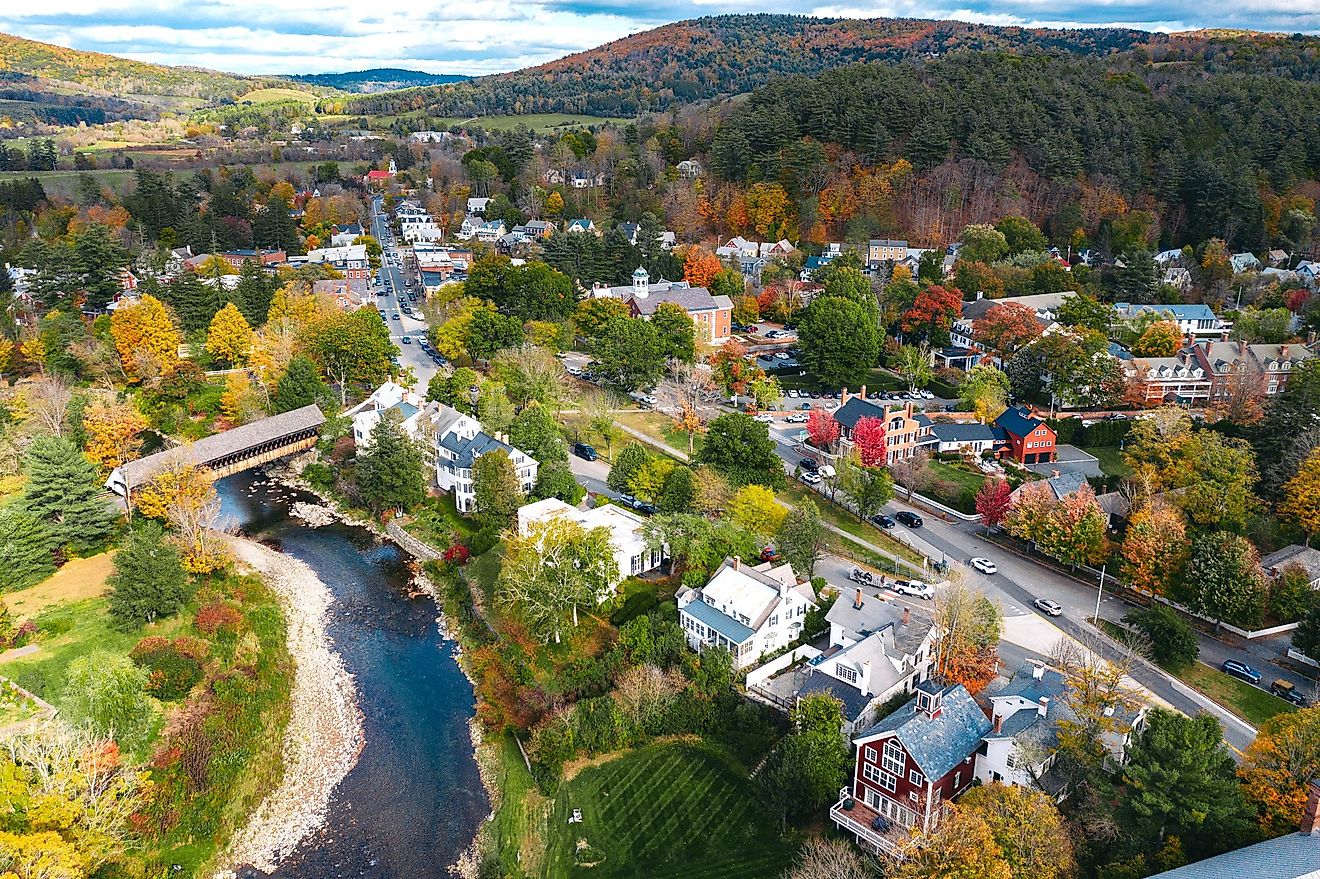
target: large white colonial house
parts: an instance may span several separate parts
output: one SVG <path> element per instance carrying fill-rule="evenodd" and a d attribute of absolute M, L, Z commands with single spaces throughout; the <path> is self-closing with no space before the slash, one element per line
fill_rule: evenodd
<path fill-rule="evenodd" d="M 618 506 L 606 504 L 587 510 L 574 507 L 556 498 L 547 498 L 522 506 L 518 511 L 517 522 L 520 535 L 526 536 L 535 523 L 561 517 L 570 519 L 588 531 L 600 527 L 608 528 L 621 581 L 625 578 L 646 573 L 659 567 L 665 559 L 664 549 L 648 547 L 645 537 L 645 521 L 639 516 Z M 609 594 L 603 594 L 597 598 L 603 601 Z"/>
<path fill-rule="evenodd" d="M 708 583 L 699 589 L 685 587 L 678 592 L 680 622 L 690 646 L 699 651 L 711 647 L 727 648 L 733 655 L 736 667 L 741 668 L 751 665 L 763 654 L 785 646 L 802 632 L 806 613 L 817 605 L 809 584 L 799 584 L 790 564 L 764 563 L 748 567 L 735 557 L 725 560 Z"/>

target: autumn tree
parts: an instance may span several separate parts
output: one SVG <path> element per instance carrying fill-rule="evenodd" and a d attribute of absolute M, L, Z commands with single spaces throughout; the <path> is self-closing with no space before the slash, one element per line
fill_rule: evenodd
<path fill-rule="evenodd" d="M 772 490 L 762 485 L 749 484 L 742 487 L 736 492 L 728 509 L 729 517 L 734 523 L 760 538 L 767 539 L 773 536 L 779 529 L 788 513 L 787 509 L 777 502 Z"/>
<path fill-rule="evenodd" d="M 954 879 L 1013 879 L 1012 869 L 1003 858 L 990 826 L 980 816 L 969 810 L 952 806 L 950 814 L 946 815 L 932 832 L 920 836 L 904 849 L 904 857 L 885 874 L 892 879 L 930 879 L 935 876 Z"/>
<path fill-rule="evenodd" d="M 883 465 L 873 466 L 866 466 L 849 457 L 839 461 L 837 477 L 838 487 L 853 505 L 860 521 L 865 521 L 880 511 L 894 496 L 893 477 Z"/>
<path fill-rule="evenodd" d="M 935 620 L 942 634 L 937 656 L 937 672 L 942 679 L 951 683 L 962 683 L 974 696 L 995 678 L 998 661 L 997 648 L 1001 631 L 1000 612 L 988 598 L 970 589 L 961 580 L 956 580 L 935 595 Z"/>
<path fill-rule="evenodd" d="M 910 392 L 926 386 L 934 376 L 933 356 L 925 342 L 917 346 L 907 345 L 901 347 L 893 363 L 893 367 L 906 382 Z"/>
<path fill-rule="evenodd" d="M 1112 661 L 1099 652 L 1104 648 L 1091 637 L 1076 639 L 1060 638 L 1051 650 L 1049 664 L 1063 674 L 1068 686 L 1063 697 L 1072 715 L 1058 722 L 1060 758 L 1065 775 L 1074 779 L 1100 772 L 1109 757 L 1105 744 L 1106 738 L 1121 733 L 1125 718 L 1145 701 L 1126 683 L 1136 660 L 1136 652 L 1128 647 L 1115 654 L 1111 651 Z"/>
<path fill-rule="evenodd" d="M 1002 523 L 1012 508 L 1012 489 L 1004 478 L 984 481 L 975 498 L 975 508 L 977 513 L 988 532 Z"/>
<path fill-rule="evenodd" d="M 150 480 L 135 489 L 133 495 L 134 510 L 137 514 L 163 522 L 167 520 L 170 505 L 180 498 L 186 499 L 192 503 L 202 503 L 213 490 L 214 475 L 206 468 L 193 464 L 181 457 L 166 465 L 152 476 Z"/>
<path fill-rule="evenodd" d="M 922 337 L 933 346 L 945 346 L 949 340 L 949 331 L 953 322 L 962 314 L 962 296 L 958 290 L 937 285 L 930 285 L 919 292 L 911 307 L 903 313 L 900 327 L 904 333 Z"/>
<path fill-rule="evenodd" d="M 245 362 L 251 352 L 254 339 L 254 334 L 246 319 L 232 301 L 217 312 L 210 324 L 206 342 L 206 350 L 214 357 L 229 365 L 238 365 Z"/>
<path fill-rule="evenodd" d="M 980 421 L 985 424 L 991 423 L 1006 410 L 1010 383 L 1009 377 L 1001 370 L 986 363 L 979 363 L 967 372 L 959 386 L 959 401 L 968 409 L 974 412 Z"/>
<path fill-rule="evenodd" d="M 1184 591 L 1187 600 L 1195 611 L 1211 618 L 1249 627 L 1259 624 L 1264 610 L 1265 584 L 1256 549 L 1245 537 L 1225 531 L 1216 531 L 1202 535 L 1193 541 L 1190 560 L 1186 573 Z"/>
<path fill-rule="evenodd" d="M 852 431 L 851 440 L 857 450 L 861 462 L 864 467 L 882 466 L 887 461 L 887 441 L 884 420 L 868 416 L 859 418 Z"/>
<path fill-rule="evenodd" d="M 1058 809 L 1046 794 L 1027 786 L 994 783 L 972 788 L 959 801 L 958 808 L 979 816 L 988 826 L 1001 858 L 1008 865 L 1012 879 L 1071 879 L 1076 873 L 1072 842 Z"/>
<path fill-rule="evenodd" d="M 1245 797 L 1256 809 L 1258 826 L 1265 836 L 1272 837 L 1294 831 L 1299 825 L 1307 800 L 1309 783 L 1320 775 L 1320 707 L 1312 707 L 1292 713 L 1280 713 L 1265 721 L 1254 740 L 1248 748 L 1239 772 Z"/>
<path fill-rule="evenodd" d="M 1131 514 L 1121 549 L 1123 558 L 1122 575 L 1129 585 L 1135 588 L 1148 590 L 1158 595 L 1168 595 L 1175 585 L 1189 560 L 1190 544 L 1186 536 L 1185 519 L 1177 509 L 1163 503 L 1153 502 L 1139 508 Z"/>
<path fill-rule="evenodd" d="M 1283 498 L 1277 509 L 1279 515 L 1294 522 L 1305 532 L 1307 545 L 1316 532 L 1320 530 L 1320 448 L 1316 448 L 1308 455 L 1294 476 L 1285 483 L 1283 491 Z"/>
<path fill-rule="evenodd" d="M 150 294 L 144 294 L 137 303 L 117 309 L 111 317 L 110 331 L 126 375 L 133 381 L 139 381 L 157 376 L 169 370 L 178 360 L 178 351 L 182 338 L 164 304 Z"/>
<path fill-rule="evenodd" d="M 905 488 L 907 500 L 911 500 L 914 493 L 925 485 L 930 476 L 928 467 L 931 456 L 929 450 L 921 449 L 913 454 L 899 459 L 889 465 L 889 470 L 895 482 Z"/>
<path fill-rule="evenodd" d="M 809 442 L 816 448 L 826 452 L 832 451 L 840 436 L 840 426 L 831 413 L 821 409 L 814 409 L 809 413 L 806 426 Z"/>
<path fill-rule="evenodd" d="M 1037 543 L 1042 551 L 1073 567 L 1099 563 L 1107 554 L 1107 517 L 1100 508 L 1093 491 L 1088 484 L 1061 499 L 1053 506 L 1042 527 Z"/>
<path fill-rule="evenodd" d="M 108 472 L 129 460 L 136 458 L 140 447 L 140 435 L 148 426 L 148 422 L 130 402 L 118 403 L 98 400 L 85 408 L 82 421 L 86 441 L 85 454 L 90 461 L 104 472 Z"/>
<path fill-rule="evenodd" d="M 588 530 L 573 520 L 563 517 L 553 517 L 530 524 L 527 535 L 511 535 L 507 540 L 497 588 L 501 601 L 526 622 L 530 631 L 543 641 L 559 643 L 565 626 L 577 626 L 579 608 L 593 608 L 610 591 L 620 576 L 608 528 L 604 526 Z"/>
<path fill-rule="evenodd" d="M 711 283 L 724 267 L 717 256 L 699 247 L 693 246 L 688 251 L 684 261 L 683 272 L 683 279 L 693 286 L 705 287 Z"/>
<path fill-rule="evenodd" d="M 1041 335 L 1042 327 L 1033 309 L 1019 303 L 994 304 L 984 315 L 973 322 L 973 338 L 1006 360 L 1017 350 Z"/>
<path fill-rule="evenodd" d="M 1131 349 L 1133 354 L 1140 357 L 1172 357 L 1177 353 L 1183 340 L 1181 331 L 1174 321 L 1156 321 L 1146 328 Z"/>

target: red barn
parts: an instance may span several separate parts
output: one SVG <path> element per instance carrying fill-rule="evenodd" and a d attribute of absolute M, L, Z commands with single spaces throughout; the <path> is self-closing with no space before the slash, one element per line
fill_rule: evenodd
<path fill-rule="evenodd" d="M 1054 462 L 1056 454 L 1056 432 L 1043 421 L 1032 416 L 1028 410 L 1020 408 L 1009 408 L 995 420 L 995 426 L 1003 430 L 1007 438 L 1006 454 L 1022 464 L 1033 464 Z"/>
<path fill-rule="evenodd" d="M 975 754 L 985 734 L 991 730 L 991 722 L 961 683 L 945 687 L 929 680 L 916 686 L 914 699 L 854 739 L 857 750 L 852 788 L 841 791 L 840 801 L 831 810 L 831 817 L 840 828 L 854 835 L 858 844 L 880 854 L 893 848 L 895 839 L 906 838 L 908 828 L 916 826 L 928 831 L 940 821 L 944 803 L 965 791 L 973 783 Z"/>

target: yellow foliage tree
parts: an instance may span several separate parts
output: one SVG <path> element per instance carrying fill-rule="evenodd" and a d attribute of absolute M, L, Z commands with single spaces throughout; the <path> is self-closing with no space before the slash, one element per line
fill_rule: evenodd
<path fill-rule="evenodd" d="M 111 333 L 125 373 L 132 382 L 167 371 L 178 363 L 178 350 L 182 338 L 164 304 L 147 293 L 135 304 L 117 309 L 111 318 Z"/>
<path fill-rule="evenodd" d="M 545 212 L 548 216 L 557 217 L 562 215 L 565 205 L 562 195 L 559 192 L 555 191 L 550 193 L 547 197 L 544 208 Z"/>
<path fill-rule="evenodd" d="M 286 284 L 276 291 L 272 298 L 267 317 L 267 323 L 277 325 L 291 325 L 298 330 L 315 320 L 320 308 L 315 297 L 306 290 L 299 288 L 297 284 Z"/>
<path fill-rule="evenodd" d="M 21 341 L 20 350 L 26 360 L 39 367 L 44 365 L 46 353 L 46 347 L 42 337 L 33 335 Z"/>
<path fill-rule="evenodd" d="M 233 302 L 229 302 L 214 315 L 209 328 L 206 344 L 207 352 L 223 361 L 232 365 L 238 365 L 247 360 L 252 350 L 254 338 L 253 330 Z"/>
<path fill-rule="evenodd" d="M 7 371 L 11 365 L 11 360 L 14 349 L 14 343 L 7 339 L 0 339 L 0 372 Z"/>
<path fill-rule="evenodd" d="M 1312 536 L 1320 530 L 1320 448 L 1311 452 L 1300 467 L 1297 473 L 1284 486 L 1283 499 L 1278 508 L 1279 515 L 1292 520 L 1306 532 L 1308 546 Z"/>
<path fill-rule="evenodd" d="M 147 420 L 129 403 L 96 401 L 87 407 L 83 415 L 83 425 L 86 437 L 85 456 L 105 473 L 136 457 L 140 447 L 140 434 L 148 425 Z"/>
<path fill-rule="evenodd" d="M 221 412 L 230 423 L 236 425 L 246 423 L 266 413 L 261 396 L 250 378 L 244 372 L 232 372 L 225 378 L 225 389 L 221 396 L 220 402 Z"/>
<path fill-rule="evenodd" d="M 270 197 L 275 198 L 282 198 L 287 204 L 292 205 L 296 197 L 296 192 L 294 187 L 288 181 L 282 181 L 272 186 L 270 193 Z"/>
<path fill-rule="evenodd" d="M 139 487 L 133 495 L 134 509 L 140 514 L 163 521 L 167 520 L 172 505 L 179 502 L 197 504 L 204 502 L 213 492 L 212 484 L 215 478 L 209 469 L 185 462 L 175 462 L 152 478 L 148 483 Z"/>
<path fill-rule="evenodd" d="M 1320 706 L 1295 712 L 1276 715 L 1265 723 L 1248 749 L 1239 773 L 1246 799 L 1257 807 L 1260 828 L 1268 836 L 1277 836 L 1297 829 L 1307 800 L 1307 786 L 1310 780 L 1320 774 Z"/>
<path fill-rule="evenodd" d="M 753 534 L 763 538 L 768 538 L 777 532 L 787 514 L 788 510 L 776 501 L 772 490 L 764 486 L 752 484 L 745 486 L 737 491 L 729 507 L 729 515 L 734 522 Z"/>

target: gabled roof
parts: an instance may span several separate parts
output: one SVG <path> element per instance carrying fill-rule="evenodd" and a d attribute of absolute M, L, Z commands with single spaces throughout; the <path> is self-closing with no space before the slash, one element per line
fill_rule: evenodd
<path fill-rule="evenodd" d="M 755 631 L 749 627 L 730 617 L 699 599 L 694 599 L 683 608 L 683 612 L 696 619 L 716 631 L 735 644 L 741 644 L 754 635 Z"/>
<path fill-rule="evenodd" d="M 861 743 L 893 733 L 928 779 L 939 780 L 976 750 L 982 738 L 991 728 L 991 722 L 962 684 L 954 684 L 939 691 L 941 709 L 933 718 L 918 710 L 916 697 L 856 738 L 854 742 Z M 934 689 L 931 682 L 927 681 L 917 687 Z"/>
<path fill-rule="evenodd" d="M 1260 566 L 1267 571 L 1274 569 L 1281 569 L 1290 564 L 1298 564 L 1307 571 L 1309 577 L 1313 580 L 1320 579 L 1320 551 L 1308 546 L 1291 545 L 1274 552 L 1260 559 Z"/>
<path fill-rule="evenodd" d="M 859 640 L 875 633 L 887 633 L 891 638 L 896 650 L 904 654 L 915 654 L 934 626 L 934 619 L 921 610 L 909 610 L 906 623 L 904 619 L 905 607 L 880 597 L 863 595 L 861 607 L 856 606 L 855 593 L 845 590 L 831 607 L 826 616 L 827 622 L 841 627 L 850 639 Z"/>
<path fill-rule="evenodd" d="M 1320 834 L 1295 832 L 1157 874 L 1149 879 L 1241 879 L 1246 876 L 1255 879 L 1315 879 L 1320 876 Z"/>
<path fill-rule="evenodd" d="M 1005 438 L 1002 430 L 990 425 L 978 423 L 959 423 L 935 422 L 931 424 L 931 432 L 942 442 L 954 442 L 965 443 L 991 441 Z"/>
<path fill-rule="evenodd" d="M 855 427 L 858 421 L 864 417 L 872 417 L 886 420 L 887 408 L 883 401 L 878 402 L 872 399 L 864 399 L 859 396 L 851 396 L 834 414 L 834 420 L 850 430 Z"/>
<path fill-rule="evenodd" d="M 1012 435 L 1025 438 L 1044 422 L 1031 415 L 1025 410 L 1017 408 L 1008 408 L 996 419 L 995 425 L 1002 428 Z"/>

